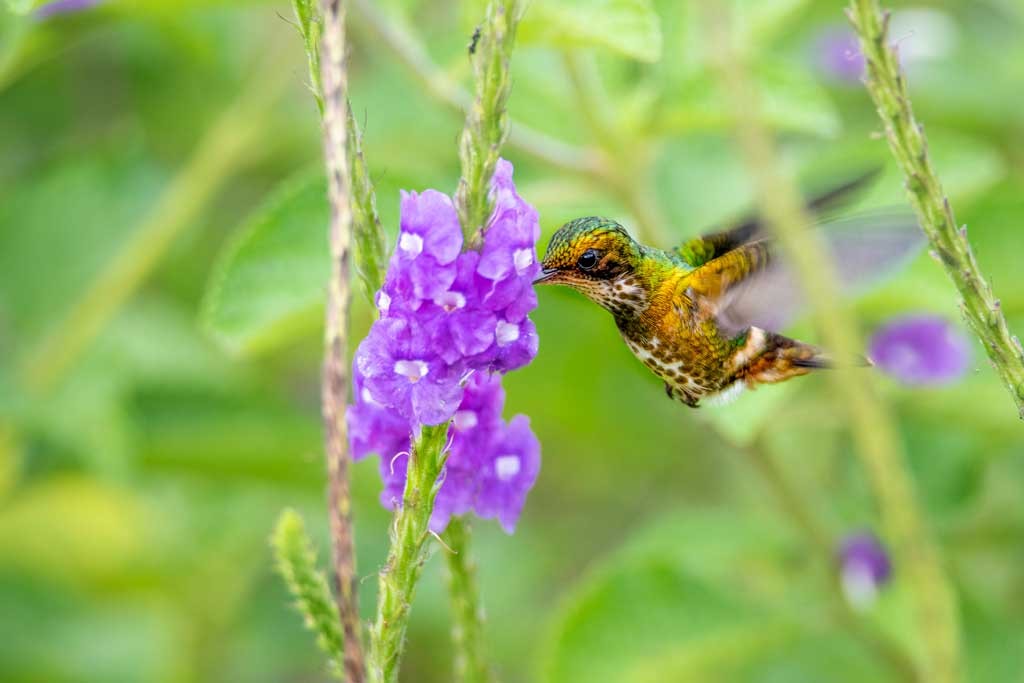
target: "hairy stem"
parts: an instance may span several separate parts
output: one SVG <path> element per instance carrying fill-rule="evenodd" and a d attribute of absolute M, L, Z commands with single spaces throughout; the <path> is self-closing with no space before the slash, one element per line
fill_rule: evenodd
<path fill-rule="evenodd" d="M 370 630 L 369 675 L 370 683 L 396 683 L 398 675 L 410 610 L 418 581 L 427 557 L 428 547 L 429 523 L 439 485 L 438 480 L 447 456 L 445 449 L 448 428 L 447 424 L 424 427 L 415 442 L 409 457 L 406 482 L 401 505 L 395 512 L 390 531 L 390 547 L 386 562 L 379 575 L 379 593 L 376 619 Z"/>
<path fill-rule="evenodd" d="M 867 373 L 843 364 L 832 372 L 835 389 L 849 413 L 853 437 L 877 498 L 886 529 L 893 542 L 897 566 L 902 568 L 901 576 L 913 594 L 917 629 L 923 642 L 925 656 L 920 664 L 922 680 L 938 683 L 958 680 L 961 675 L 959 633 L 954 593 L 942 569 L 938 555 L 918 507 L 896 428 L 867 382 Z M 809 228 L 811 223 L 794 184 L 779 165 L 774 142 L 759 116 L 759 104 L 740 57 L 728 47 L 730 38 L 724 15 L 719 11 L 710 11 L 721 55 L 722 75 L 736 115 L 738 140 L 755 182 L 760 208 L 799 274 L 810 299 L 825 343 L 838 358 L 853 358 L 860 346 L 852 323 L 836 303 L 839 297 L 833 268 L 819 240 Z"/>
<path fill-rule="evenodd" d="M 358 591 L 351 505 L 348 444 L 345 414 L 348 386 L 347 343 L 347 327 L 350 298 L 350 247 L 352 228 L 349 169 L 346 157 L 348 133 L 346 91 L 344 9 L 340 0 L 323 0 L 321 8 L 323 25 L 320 41 L 320 79 L 322 90 L 323 134 L 330 206 L 329 245 L 332 264 L 325 315 L 325 357 L 323 366 L 321 399 L 325 452 L 327 458 L 329 511 L 339 616 L 344 634 L 344 670 L 349 683 L 361 683 L 365 678 L 358 607 Z"/>
<path fill-rule="evenodd" d="M 462 171 L 455 197 L 455 202 L 463 231 L 470 245 L 481 239 L 492 210 L 489 188 L 501 148 L 508 135 L 509 125 L 506 107 L 511 85 L 510 62 L 519 17 L 517 0 L 489 2 L 485 19 L 481 26 L 478 44 L 472 59 L 476 92 L 472 104 L 467 110 L 465 126 L 461 135 L 459 148 Z"/>
<path fill-rule="evenodd" d="M 316 634 L 318 646 L 328 655 L 331 672 L 341 679 L 343 673 L 344 637 L 339 622 L 336 605 L 323 572 L 318 569 L 315 550 L 306 532 L 302 518 L 293 509 L 286 509 L 280 515 L 271 539 L 278 570 L 296 602 L 296 606 L 305 619 L 307 627 Z"/>
<path fill-rule="evenodd" d="M 382 284 L 386 258 L 385 240 L 380 218 L 377 211 L 375 193 L 366 163 L 362 147 L 362 136 L 352 112 L 350 104 L 346 99 L 346 156 L 349 167 L 352 221 L 352 232 L 355 249 L 354 266 L 365 296 L 373 303 L 373 296 Z M 293 0 L 293 6 L 299 31 L 303 41 L 308 60 L 310 75 L 310 87 L 320 115 L 324 116 L 324 99 L 320 51 L 322 21 L 314 0 Z"/>
<path fill-rule="evenodd" d="M 484 630 L 484 614 L 477 581 L 477 566 L 470 553 L 471 529 L 469 522 L 462 518 L 452 518 L 444 535 L 444 540 L 450 552 L 446 553 L 448 583 L 453 619 L 452 636 L 455 653 L 455 681 L 459 683 L 489 683 L 493 678 L 485 653 Z"/>
<path fill-rule="evenodd" d="M 867 63 L 866 86 L 884 125 L 890 148 L 905 176 L 908 195 L 935 254 L 962 297 L 961 309 L 968 325 L 981 341 L 992 363 L 1016 404 L 1019 416 L 1024 420 L 1024 351 L 1019 340 L 1010 332 L 999 302 L 978 266 L 967 238 L 966 227 L 959 230 L 952 210 L 929 158 L 928 146 L 923 127 L 915 118 L 895 49 L 888 42 L 888 13 L 882 14 L 877 0 L 854 0 L 847 12 L 859 35 L 861 48 Z"/>

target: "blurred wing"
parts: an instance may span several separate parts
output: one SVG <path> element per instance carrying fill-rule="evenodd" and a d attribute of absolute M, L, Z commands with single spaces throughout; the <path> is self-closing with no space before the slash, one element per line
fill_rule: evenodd
<path fill-rule="evenodd" d="M 700 236 L 690 240 L 675 248 L 674 252 L 690 265 L 696 268 L 737 248 L 744 244 L 766 236 L 764 222 L 756 216 L 725 230 Z M 873 169 L 810 199 L 806 205 L 807 211 L 819 218 L 848 204 L 878 176 L 879 169 Z"/>
<path fill-rule="evenodd" d="M 915 219 L 908 214 L 884 213 L 869 213 L 821 224 L 817 229 L 835 266 L 841 294 L 846 297 L 860 293 L 902 267 L 920 251 L 925 239 Z M 728 334 L 737 334 L 751 325 L 775 331 L 783 329 L 806 309 L 806 298 L 798 276 L 782 254 L 776 254 L 770 265 L 724 292 L 716 304 L 718 325 Z"/>

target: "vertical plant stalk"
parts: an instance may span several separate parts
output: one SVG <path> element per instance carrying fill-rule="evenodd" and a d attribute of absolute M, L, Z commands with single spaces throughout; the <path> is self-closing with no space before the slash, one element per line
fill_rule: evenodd
<path fill-rule="evenodd" d="M 409 613 L 428 550 L 429 523 L 435 500 L 440 485 L 438 481 L 447 456 L 445 449 L 448 427 L 446 423 L 442 425 L 423 427 L 413 446 L 408 462 L 406 483 L 401 506 L 395 512 L 389 534 L 390 547 L 386 562 L 379 575 L 379 592 L 376 618 L 370 632 L 369 679 L 372 683 L 396 683 L 408 624 Z"/>
<path fill-rule="evenodd" d="M 349 472 L 350 462 L 345 415 L 348 381 L 346 336 L 350 297 L 350 246 L 352 227 L 349 172 L 346 157 L 348 129 L 347 121 L 344 16 L 341 0 L 322 0 L 323 27 L 320 42 L 320 74 L 323 99 L 322 103 L 324 148 L 330 205 L 329 244 L 332 262 L 325 316 L 325 356 L 323 368 L 321 397 L 325 450 L 327 459 L 329 512 L 339 617 L 344 635 L 344 670 L 349 683 L 361 683 L 366 679 L 362 653 Z"/>
<path fill-rule="evenodd" d="M 930 160 L 924 129 L 914 116 L 905 78 L 901 73 L 896 50 L 888 44 L 888 13 L 882 13 L 877 0 L 853 0 L 847 13 L 859 36 L 862 51 L 866 60 L 866 86 L 885 128 L 885 133 L 891 150 L 905 176 L 908 195 L 935 254 L 961 295 L 961 309 L 968 325 L 981 341 L 994 367 L 1015 401 L 1019 416 L 1024 420 L 1024 351 L 1018 338 L 1011 334 L 998 300 L 978 267 L 964 228 L 959 230 L 952 209 Z"/>
<path fill-rule="evenodd" d="M 443 538 L 450 552 L 446 553 L 448 583 L 452 614 L 452 637 L 455 653 L 455 680 L 464 683 L 488 683 L 493 677 L 485 652 L 484 627 L 485 617 L 479 592 L 476 563 L 470 554 L 469 546 L 471 529 L 468 520 L 457 516 L 451 520 Z"/>
<path fill-rule="evenodd" d="M 346 99 L 346 157 L 349 168 L 352 220 L 352 233 L 355 246 L 355 268 L 365 296 L 372 303 L 376 291 L 382 286 L 386 255 L 384 235 L 376 205 L 375 193 L 362 149 L 362 135 L 353 115 L 350 103 Z M 293 0 L 293 8 L 308 60 L 310 76 L 310 88 L 322 119 L 324 115 L 324 99 L 320 50 L 322 22 L 313 0 Z"/>
<path fill-rule="evenodd" d="M 876 496 L 887 533 L 891 539 L 903 582 L 912 593 L 917 628 L 923 644 L 922 679 L 934 683 L 957 681 L 961 675 L 959 632 L 955 598 L 916 502 L 911 479 L 906 467 L 896 428 L 867 383 L 867 373 L 848 364 L 841 364 L 831 373 L 836 391 L 849 412 L 853 437 Z M 825 342 L 837 358 L 854 358 L 860 346 L 853 325 L 840 307 L 833 267 L 819 239 L 810 228 L 811 222 L 792 180 L 779 167 L 774 142 L 759 115 L 759 103 L 739 56 L 732 50 L 726 16 L 721 9 L 709 7 L 709 13 L 720 50 L 722 75 L 736 115 L 738 141 L 754 180 L 761 209 L 803 282 Z"/>
<path fill-rule="evenodd" d="M 509 134 L 509 120 L 506 107 L 511 85 L 510 62 L 519 16 L 518 0 L 496 1 L 489 2 L 485 19 L 480 28 L 480 36 L 475 53 L 471 55 L 476 89 L 473 101 L 466 113 L 466 120 L 459 144 L 462 173 L 455 197 L 455 202 L 463 232 L 471 246 L 481 238 L 492 210 L 489 189 L 501 148 Z"/>

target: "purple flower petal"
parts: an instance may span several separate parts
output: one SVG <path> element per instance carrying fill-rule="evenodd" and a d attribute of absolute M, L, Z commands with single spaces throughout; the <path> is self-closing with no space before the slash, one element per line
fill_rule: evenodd
<path fill-rule="evenodd" d="M 949 383 L 961 378 L 966 371 L 970 361 L 970 350 L 966 337 L 944 319 L 936 316 L 921 315 L 901 318 L 890 321 L 873 334 L 870 345 L 870 355 L 875 364 L 888 374 L 908 384 L 921 385 Z"/>
<path fill-rule="evenodd" d="M 861 532 L 845 537 L 839 549 L 838 554 L 843 588 L 847 597 L 855 607 L 864 608 L 869 606 L 873 603 L 879 588 L 891 578 L 892 566 L 886 549 L 875 535 L 869 532 Z"/>
<path fill-rule="evenodd" d="M 856 36 L 849 28 L 833 26 L 821 31 L 815 43 L 816 59 L 821 70 L 831 77 L 841 81 L 850 82 L 859 82 L 863 76 L 865 68 L 865 61 Z"/>
<path fill-rule="evenodd" d="M 435 190 L 427 190 L 420 194 L 412 192 L 402 194 L 401 207 L 401 232 L 399 237 L 398 252 L 405 258 L 413 259 L 422 254 L 431 255 L 440 265 L 447 265 L 453 262 L 461 251 L 463 240 L 456 210 L 450 198 L 446 195 Z"/>
<path fill-rule="evenodd" d="M 513 532 L 525 501 L 525 497 L 535 482 L 540 469 L 540 446 L 529 425 L 529 418 L 518 414 L 495 442 L 483 472 L 480 490 L 474 509 L 481 518 L 496 517 L 507 533 Z"/>

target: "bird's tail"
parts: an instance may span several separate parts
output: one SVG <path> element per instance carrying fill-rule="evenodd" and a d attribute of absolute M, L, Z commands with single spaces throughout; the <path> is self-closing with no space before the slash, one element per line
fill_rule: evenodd
<path fill-rule="evenodd" d="M 793 377 L 807 374 L 815 370 L 833 368 L 837 364 L 832 356 L 815 346 L 789 338 L 783 335 L 755 328 L 751 328 L 747 344 L 743 350 L 744 362 L 737 374 L 750 386 L 782 382 Z M 853 364 L 864 366 L 872 365 L 870 360 L 864 357 L 857 357 Z"/>

